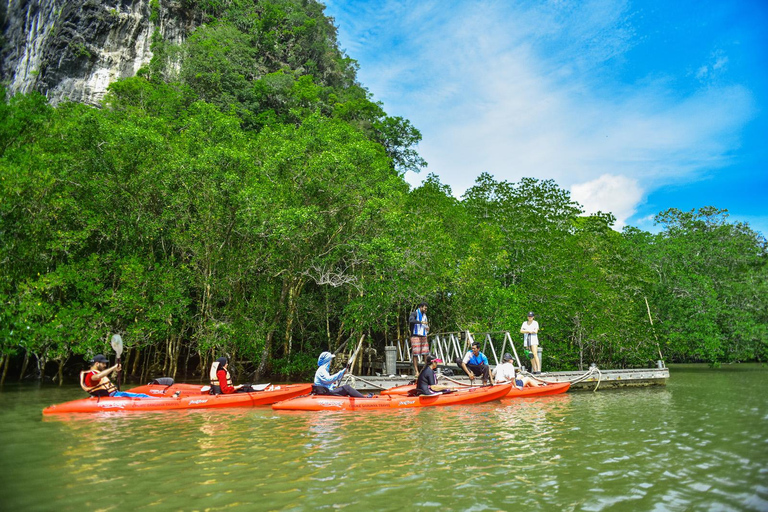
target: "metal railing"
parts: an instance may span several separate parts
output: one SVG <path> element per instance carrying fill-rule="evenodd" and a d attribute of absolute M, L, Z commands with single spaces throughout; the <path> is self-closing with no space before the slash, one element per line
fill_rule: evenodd
<path fill-rule="evenodd" d="M 468 331 L 440 333 L 429 336 L 430 352 L 440 358 L 447 364 L 454 363 L 455 359 L 464 357 L 472 342 L 479 340 L 481 350 L 488 358 L 490 363 L 496 365 L 500 364 L 504 353 L 511 350 L 518 367 L 522 366 L 520 360 L 509 331 L 499 331 L 472 333 Z M 411 351 L 410 338 L 397 341 L 397 356 L 399 362 L 406 362 L 411 360 Z"/>

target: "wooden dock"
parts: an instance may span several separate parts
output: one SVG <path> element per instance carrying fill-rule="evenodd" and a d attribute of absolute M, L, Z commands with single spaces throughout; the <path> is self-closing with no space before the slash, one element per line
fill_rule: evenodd
<path fill-rule="evenodd" d="M 669 368 L 662 368 L 627 369 L 613 370 L 599 370 L 583 380 L 572 385 L 571 390 L 594 390 L 599 383 L 598 390 L 612 389 L 627 387 L 641 387 L 665 385 L 669 375 Z M 412 375 L 403 374 L 394 376 L 356 376 L 352 382 L 345 379 L 345 383 L 349 383 L 362 392 L 375 392 L 393 387 L 407 384 L 415 379 Z M 585 371 L 570 371 L 568 372 L 545 372 L 538 376 L 543 381 L 557 382 L 574 381 L 583 377 L 589 372 Z M 452 379 L 469 385 L 470 381 L 466 375 L 454 365 L 441 366 L 442 372 L 449 368 L 453 371 Z M 397 369 L 401 371 L 400 362 Z"/>

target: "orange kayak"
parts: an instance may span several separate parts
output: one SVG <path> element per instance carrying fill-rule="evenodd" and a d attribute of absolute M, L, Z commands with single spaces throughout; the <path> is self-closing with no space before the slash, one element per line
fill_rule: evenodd
<path fill-rule="evenodd" d="M 369 398 L 358 398 L 323 395 L 308 395 L 272 404 L 272 408 L 276 410 L 303 410 L 307 411 L 336 410 L 353 411 L 440 406 L 481 403 L 499 399 L 508 394 L 512 384 L 460 389 L 453 393 L 432 395 L 424 395 L 411 397 L 405 396 L 376 396 Z"/>
<path fill-rule="evenodd" d="M 525 387 L 521 389 L 513 385 L 509 393 L 504 398 L 514 398 L 551 395 L 564 393 L 569 390 L 570 382 L 563 382 L 561 383 L 551 383 L 544 386 L 534 387 Z M 397 396 L 406 396 L 415 389 L 415 384 L 407 385 L 390 388 L 381 392 L 382 395 Z"/>
<path fill-rule="evenodd" d="M 177 396 L 160 396 L 156 398 L 92 397 L 67 402 L 51 406 L 43 410 L 43 414 L 90 413 L 109 411 L 148 411 L 234 407 L 250 407 L 270 404 L 309 393 L 311 389 L 311 383 L 290 385 L 277 385 L 267 390 L 249 393 L 240 393 L 213 395 L 197 393 Z M 195 386 L 189 385 L 177 384 L 174 386 Z M 132 389 L 131 392 L 138 392 Z"/>
<path fill-rule="evenodd" d="M 174 396 L 177 392 L 181 396 L 210 395 L 210 385 L 175 383 L 171 385 L 149 384 L 126 390 L 130 392 L 147 394 L 151 396 Z M 271 385 L 259 385 L 259 389 L 253 392 L 259 393 L 276 390 L 295 389 L 292 385 Z M 306 393 L 309 393 L 312 384 L 299 384 L 303 389 L 306 388 Z"/>

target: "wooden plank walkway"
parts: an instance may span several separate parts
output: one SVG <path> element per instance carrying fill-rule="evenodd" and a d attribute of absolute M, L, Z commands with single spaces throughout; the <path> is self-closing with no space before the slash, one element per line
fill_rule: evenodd
<path fill-rule="evenodd" d="M 602 370 L 582 381 L 572 385 L 571 390 L 593 390 L 599 381 L 598 390 L 611 389 L 626 387 L 639 387 L 665 385 L 669 375 L 669 368 L 647 368 L 639 369 Z M 399 375 L 395 376 L 355 376 L 354 382 L 350 382 L 345 379 L 345 383 L 353 383 L 353 386 L 362 392 L 374 392 L 384 389 L 407 384 L 415 379 L 412 375 Z M 585 375 L 588 371 L 571 371 L 567 372 L 544 372 L 539 376 L 542 380 L 557 382 L 573 381 Z M 455 374 L 451 378 L 467 385 L 471 383 L 462 370 L 458 370 L 455 365 L 447 365 L 440 368 L 451 368 Z M 401 369 L 398 362 L 398 371 L 406 370 L 405 366 Z"/>

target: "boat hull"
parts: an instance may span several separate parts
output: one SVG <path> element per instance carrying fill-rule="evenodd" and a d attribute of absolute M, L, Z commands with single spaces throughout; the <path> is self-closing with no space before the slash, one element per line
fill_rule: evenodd
<path fill-rule="evenodd" d="M 297 384 L 293 385 L 276 386 L 271 390 L 248 393 L 236 393 L 224 395 L 192 394 L 177 396 L 159 396 L 155 398 L 91 397 L 68 402 L 51 406 L 43 410 L 43 414 L 92 413 L 115 411 L 148 411 L 217 408 L 248 407 L 267 405 L 277 402 L 309 393 L 311 389 L 311 384 Z M 176 386 L 191 386 L 180 384 Z"/>
<path fill-rule="evenodd" d="M 327 395 L 309 395 L 279 402 L 272 405 L 274 410 L 293 410 L 316 411 L 326 410 L 345 411 L 365 411 L 391 409 L 473 404 L 497 400 L 505 396 L 511 388 L 511 384 L 463 389 L 451 394 L 424 395 L 411 397 L 405 396 L 376 396 L 369 398 L 340 397 Z"/>
<path fill-rule="evenodd" d="M 566 382 L 560 383 L 553 383 L 538 387 L 525 387 L 521 389 L 513 385 L 509 393 L 503 398 L 516 398 L 553 395 L 567 392 L 570 387 L 570 383 Z M 395 387 L 382 391 L 381 394 L 387 396 L 406 396 L 416 388 L 414 384 Z"/>

